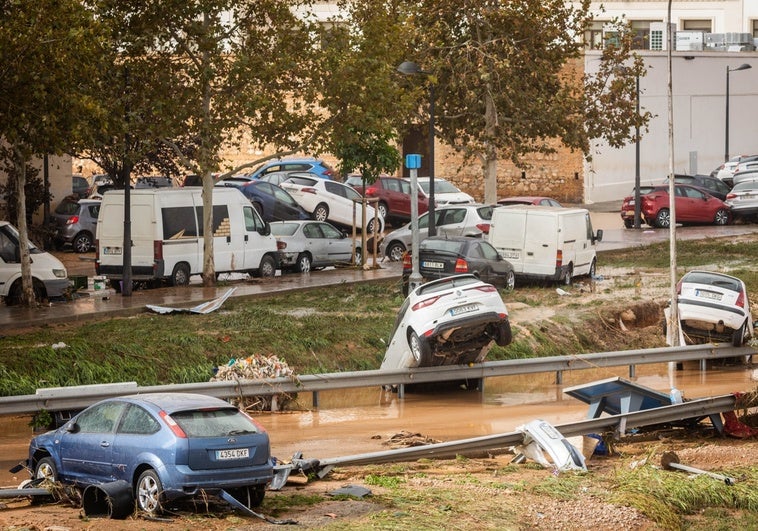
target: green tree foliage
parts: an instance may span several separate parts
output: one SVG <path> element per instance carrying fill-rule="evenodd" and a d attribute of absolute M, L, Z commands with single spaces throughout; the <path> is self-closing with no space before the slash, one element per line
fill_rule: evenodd
<path fill-rule="evenodd" d="M 583 46 L 582 36 L 593 18 L 588 11 L 590 0 L 570 3 L 563 0 L 520 0 L 505 2 L 490 0 L 437 0 L 408 3 L 416 31 L 414 42 L 415 57 L 409 57 L 428 71 L 437 93 L 437 127 L 440 138 L 469 159 L 479 160 L 483 167 L 485 203 L 497 200 L 497 160 L 506 158 L 523 167 L 525 154 L 554 152 L 556 138 L 568 147 L 588 153 L 591 137 L 608 136 L 615 142 L 629 141 L 634 99 L 628 100 L 629 79 L 639 67 L 623 76 L 627 81 L 612 86 L 607 83 L 609 73 L 614 71 L 628 59 L 628 48 L 620 46 L 604 54 L 598 79 L 581 75 Z M 602 112 L 606 105 L 612 110 L 609 116 Z M 601 104 L 597 97 L 606 95 Z"/>
<path fill-rule="evenodd" d="M 14 168 L 12 175 L 15 180 L 16 204 L 21 253 L 23 296 L 28 305 L 34 304 L 31 275 L 25 195 L 28 163 L 37 155 L 66 153 L 77 140 L 86 136 L 91 122 L 100 115 L 98 101 L 92 97 L 91 87 L 99 72 L 102 35 L 93 16 L 77 0 L 40 0 L 34 2 L 12 1 L 0 2 L 0 101 L 0 140 L 8 145 L 6 163 Z"/>

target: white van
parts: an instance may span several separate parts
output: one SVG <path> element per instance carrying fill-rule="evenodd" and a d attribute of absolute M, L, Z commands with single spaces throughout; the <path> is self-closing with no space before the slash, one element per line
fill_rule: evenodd
<path fill-rule="evenodd" d="M 21 264 L 19 241 L 19 234 L 16 228 L 6 221 L 0 221 L 0 296 L 8 306 L 20 303 L 22 295 Z M 33 287 L 35 298 L 39 301 L 53 297 L 60 297 L 65 295 L 71 286 L 65 267 L 56 257 L 36 247 L 30 242 L 29 247 Z"/>
<path fill-rule="evenodd" d="M 595 276 L 596 267 L 596 243 L 602 239 L 602 230 L 593 231 L 589 213 L 587 209 L 551 207 L 528 205 L 517 205 L 494 208 L 488 238 L 501 255 L 512 264 L 517 278 L 562 281 L 569 285 L 574 277 L 585 275 Z"/>
<path fill-rule="evenodd" d="M 167 281 L 173 285 L 187 285 L 191 275 L 201 274 L 203 269 L 203 219 L 202 190 L 198 188 L 159 188 L 155 189 L 135 189 L 130 191 L 132 280 L 137 281 Z M 251 204 L 237 188 L 213 188 L 214 265 L 216 273 L 233 272 L 246 272 L 254 276 L 273 276 L 278 266 L 277 240 L 270 234 L 270 226 L 263 221 Z M 120 289 L 119 283 L 123 275 L 124 190 L 111 190 L 104 194 L 98 218 L 96 236 L 96 273 L 108 277 L 113 288 Z"/>

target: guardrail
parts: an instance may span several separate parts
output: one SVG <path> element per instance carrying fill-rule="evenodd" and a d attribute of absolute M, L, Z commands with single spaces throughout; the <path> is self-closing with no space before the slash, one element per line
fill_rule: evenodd
<path fill-rule="evenodd" d="M 635 365 L 671 362 L 700 361 L 702 370 L 708 360 L 754 355 L 757 349 L 746 346 L 737 348 L 725 345 L 706 344 L 681 347 L 670 347 L 511 360 L 487 362 L 470 366 L 451 366 L 420 368 L 405 370 L 376 370 L 319 374 L 258 380 L 240 380 L 154 386 L 139 386 L 134 382 L 71 387 L 38 389 L 36 394 L 0 397 L 0 415 L 29 414 L 42 410 L 63 411 L 82 409 L 100 400 L 127 394 L 155 392 L 188 392 L 204 394 L 225 399 L 239 397 L 312 392 L 314 407 L 318 407 L 318 392 L 323 391 L 350 388 L 390 386 L 402 386 L 415 384 L 459 380 L 482 380 L 493 377 L 556 371 L 558 384 L 562 379 L 562 372 L 567 371 L 620 366 L 629 366 L 630 377 L 634 376 Z"/>

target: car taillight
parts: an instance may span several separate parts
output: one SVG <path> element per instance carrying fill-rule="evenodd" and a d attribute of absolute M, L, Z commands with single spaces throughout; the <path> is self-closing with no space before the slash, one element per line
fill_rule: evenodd
<path fill-rule="evenodd" d="M 745 293 L 741 291 L 738 296 L 735 304 L 739 307 L 744 308 L 745 308 Z"/>
<path fill-rule="evenodd" d="M 457 273 L 465 273 L 469 271 L 467 262 L 463 259 L 459 257 L 456 261 L 454 272 Z"/>
<path fill-rule="evenodd" d="M 440 296 L 437 296 L 426 299 L 415 304 L 411 307 L 412 311 L 417 311 L 426 307 L 432 305 L 437 302 L 440 298 Z"/>
<path fill-rule="evenodd" d="M 733 199 L 737 197 L 738 196 L 734 193 L 731 193 L 731 192 L 726 195 L 726 200 Z"/>
<path fill-rule="evenodd" d="M 281 251 L 287 248 L 287 243 L 283 241 L 277 240 L 277 249 Z"/>
<path fill-rule="evenodd" d="M 182 429 L 169 414 L 164 411 L 160 411 L 159 415 L 164 422 L 168 425 L 171 430 L 177 437 L 186 439 L 187 437 L 186 433 Z"/>
<path fill-rule="evenodd" d="M 364 195 L 368 196 L 372 196 L 376 194 L 377 192 L 377 187 L 373 186 L 372 186 L 365 189 Z"/>
<path fill-rule="evenodd" d="M 558 250 L 556 254 L 556 268 L 560 268 L 562 265 L 562 250 Z"/>
<path fill-rule="evenodd" d="M 306 193 L 317 194 L 317 190 L 315 188 L 309 187 L 303 187 L 305 188 L 301 188 L 300 191 Z"/>
<path fill-rule="evenodd" d="M 476 225 L 476 226 L 482 233 L 487 234 L 489 233 L 490 228 L 490 224 L 488 223 L 481 223 Z"/>
<path fill-rule="evenodd" d="M 155 240 L 154 243 L 154 260 L 156 261 L 163 260 L 163 256 L 162 252 L 163 242 L 160 240 Z"/>
<path fill-rule="evenodd" d="M 484 292 L 496 292 L 497 288 L 492 285 L 488 284 L 483 285 L 472 288 L 467 288 L 469 289 L 473 289 Z"/>
<path fill-rule="evenodd" d="M 69 217 L 66 223 L 67 224 L 69 225 L 78 223 L 79 221 L 79 217 L 77 215 Z"/>

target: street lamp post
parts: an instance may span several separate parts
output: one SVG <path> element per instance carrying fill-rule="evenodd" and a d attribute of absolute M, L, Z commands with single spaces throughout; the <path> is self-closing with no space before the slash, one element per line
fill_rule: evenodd
<path fill-rule="evenodd" d="M 635 195 L 634 224 L 635 229 L 641 229 L 641 197 L 640 188 L 641 184 L 640 167 L 640 128 L 638 123 L 635 127 Z M 640 114 L 640 77 L 638 73 L 636 76 L 636 116 L 639 121 Z"/>
<path fill-rule="evenodd" d="M 435 159 L 434 155 L 435 133 L 435 100 L 434 83 L 429 79 L 429 96 L 430 100 L 429 107 L 429 145 L 428 149 L 429 157 L 429 196 L 428 219 L 428 236 L 436 236 L 435 197 Z M 432 73 L 422 70 L 417 63 L 410 61 L 405 61 L 398 66 L 397 71 L 405 75 L 424 75 L 428 76 Z"/>
<path fill-rule="evenodd" d="M 727 64 L 726 69 L 726 98 L 725 121 L 725 143 L 724 160 L 725 162 L 729 160 L 730 153 L 729 148 L 729 102 L 730 98 L 729 77 L 730 72 L 746 70 L 751 68 L 751 65 L 746 63 L 734 68 L 730 68 Z"/>

